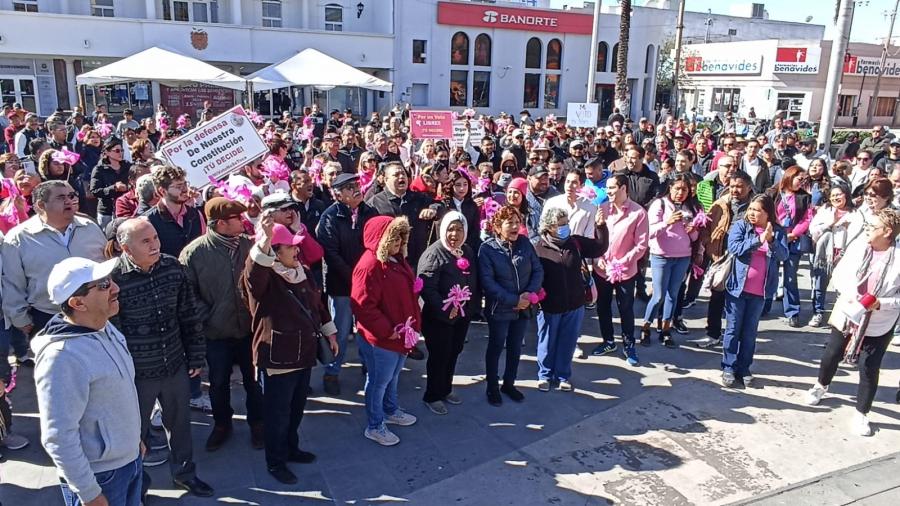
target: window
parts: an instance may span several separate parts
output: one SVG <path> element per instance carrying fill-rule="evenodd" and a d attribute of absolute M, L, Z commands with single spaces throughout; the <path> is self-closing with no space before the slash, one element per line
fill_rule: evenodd
<path fill-rule="evenodd" d="M 894 115 L 896 103 L 896 98 L 892 97 L 878 97 L 874 103 L 874 112 L 873 116 L 884 117 L 891 117 Z"/>
<path fill-rule="evenodd" d="M 336 4 L 325 5 L 325 30 L 330 31 L 343 31 L 343 6 Z"/>
<path fill-rule="evenodd" d="M 597 72 L 607 72 L 607 61 L 608 45 L 604 42 L 600 42 L 598 46 L 597 55 Z"/>
<path fill-rule="evenodd" d="M 13 10 L 20 12 L 38 12 L 38 0 L 17 0 L 13 2 Z"/>
<path fill-rule="evenodd" d="M 469 49 L 469 36 L 463 32 L 456 32 L 451 39 L 451 56 L 450 61 L 451 65 L 468 65 L 469 57 L 468 59 Z"/>
<path fill-rule="evenodd" d="M 537 69 L 541 68 L 541 56 L 542 48 L 541 41 L 537 38 L 531 38 L 527 43 L 526 48 L 525 67 L 530 68 Z"/>
<path fill-rule="evenodd" d="M 262 0 L 262 27 L 282 27 L 282 5 L 281 0 Z"/>
<path fill-rule="evenodd" d="M 467 106 L 468 71 L 463 70 L 451 70 L 450 77 L 450 106 L 464 107 Z"/>
<path fill-rule="evenodd" d="M 92 0 L 92 15 L 98 17 L 114 17 L 114 11 L 113 0 Z"/>
<path fill-rule="evenodd" d="M 721 112 L 736 111 L 740 104 L 740 88 L 713 88 L 713 101 L 710 110 L 714 112 Z"/>
<path fill-rule="evenodd" d="M 547 46 L 546 69 L 551 70 L 560 70 L 561 66 L 561 57 L 562 49 L 561 42 L 557 39 L 552 39 Z"/>
<path fill-rule="evenodd" d="M 187 22 L 208 23 L 218 23 L 218 0 L 163 0 L 163 18 L 166 20 Z"/>
<path fill-rule="evenodd" d="M 645 59 L 645 66 L 644 70 L 645 74 L 651 74 L 653 66 L 655 66 L 654 47 L 652 44 L 647 47 Z"/>
<path fill-rule="evenodd" d="M 489 107 L 490 89 L 490 72 L 482 71 L 475 71 L 473 74 L 473 86 L 472 107 Z"/>
<path fill-rule="evenodd" d="M 560 74 L 549 74 L 545 76 L 544 97 L 544 108 L 549 109 L 554 109 L 558 108 Z"/>
<path fill-rule="evenodd" d="M 525 74 L 523 101 L 523 108 L 538 108 L 538 103 L 541 74 Z"/>
<path fill-rule="evenodd" d="M 479 66 L 491 66 L 491 38 L 486 34 L 481 34 L 476 37 L 475 42 L 474 65 Z"/>
<path fill-rule="evenodd" d="M 610 72 L 618 72 L 618 53 L 619 45 L 617 42 L 613 47 L 611 55 L 610 66 Z"/>
<path fill-rule="evenodd" d="M 412 45 L 412 63 L 417 64 L 422 64 L 426 63 L 426 54 L 427 40 L 422 40 L 414 39 Z"/>
<path fill-rule="evenodd" d="M 736 36 L 737 34 L 737 29 L 728 29 L 728 35 L 731 36 Z"/>
<path fill-rule="evenodd" d="M 851 116 L 852 114 L 853 107 L 856 97 L 853 95 L 840 95 L 838 99 L 838 107 L 837 116 Z"/>

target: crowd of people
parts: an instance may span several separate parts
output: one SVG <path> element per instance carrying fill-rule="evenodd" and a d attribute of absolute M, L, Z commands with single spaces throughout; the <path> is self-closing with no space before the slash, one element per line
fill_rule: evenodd
<path fill-rule="evenodd" d="M 405 359 L 427 360 L 423 404 L 433 415 L 447 415 L 462 402 L 452 384 L 472 321 L 486 322 L 488 334 L 483 366 L 488 404 L 525 401 L 516 384 L 525 335 L 536 321 L 537 391 L 574 391 L 573 358 L 586 355 L 577 345 L 587 311 L 596 312 L 602 341 L 589 354 L 619 354 L 631 366 L 640 366 L 639 346 L 679 347 L 690 333 L 683 316 L 707 286 L 705 337 L 691 342 L 704 349 L 722 348 L 722 387 L 754 388 L 753 357 L 761 320 L 781 314 L 788 328 L 831 326 L 818 378 L 805 401 L 814 405 L 824 396 L 841 361 L 860 366 L 853 434 L 872 435 L 868 420 L 881 364 L 900 315 L 900 262 L 894 262 L 900 228 L 900 139 L 878 126 L 861 145 L 851 138 L 834 159 L 777 116 L 770 130 L 751 138 L 667 116 L 656 124 L 643 117 L 635 124 L 620 114 L 600 129 L 573 128 L 553 117 L 459 114 L 471 133 L 479 121 L 486 135 L 457 142 L 410 137 L 408 108 L 358 119 L 348 110 L 325 115 L 314 105 L 295 118 L 287 111 L 277 122 L 250 113 L 269 149 L 266 155 L 201 189 L 190 188 L 185 171 L 156 158 L 159 147 L 193 128 L 189 114 L 172 118 L 162 109 L 138 123 L 128 110 L 114 127 L 106 112 L 55 114 L 42 123 L 36 115 L 8 106 L 0 213 L 3 321 L 0 350 L 16 367 L 0 360 L 0 397 L 14 395 L 17 368 L 33 366 L 43 446 L 58 469 L 66 504 L 137 505 L 151 483 L 142 468 L 168 463 L 174 484 L 198 496 L 212 496 L 213 488 L 198 477 L 191 437 L 190 409 L 207 411 L 214 422 L 204 450 L 216 452 L 229 443 L 234 421 L 230 380 L 235 364 L 240 370 L 251 447 L 264 451 L 268 472 L 283 484 L 298 482 L 288 463 L 312 463 L 316 455 L 301 449 L 298 430 L 312 388 L 340 397 L 345 364 L 357 359 L 365 375 L 365 437 L 385 447 L 400 443 L 399 428 L 417 423 L 417 417 L 399 405 L 398 386 Z M 7 450 L 23 448 L 29 442 L 14 431 L 8 402 L 0 402 L 0 439 Z M 806 267 L 812 280 L 811 300 L 802 300 L 798 279 Z M 311 385 L 316 364 L 322 365 L 321 384 Z M 828 287 L 837 293 L 828 319 Z M 209 121 L 215 113 L 204 109 L 196 120 Z M 637 300 L 644 302 L 639 326 L 635 314 Z M 613 299 L 620 324 L 615 331 Z"/>

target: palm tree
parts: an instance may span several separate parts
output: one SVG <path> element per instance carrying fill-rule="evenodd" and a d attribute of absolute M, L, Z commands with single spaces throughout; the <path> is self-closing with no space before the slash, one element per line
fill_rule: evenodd
<path fill-rule="evenodd" d="M 628 117 L 630 110 L 630 95 L 628 89 L 627 71 L 628 53 L 628 46 L 630 31 L 630 19 L 632 8 L 632 4 L 631 0 L 619 0 L 620 10 L 620 22 L 619 39 L 616 66 L 615 101 L 615 105 L 624 116 Z"/>

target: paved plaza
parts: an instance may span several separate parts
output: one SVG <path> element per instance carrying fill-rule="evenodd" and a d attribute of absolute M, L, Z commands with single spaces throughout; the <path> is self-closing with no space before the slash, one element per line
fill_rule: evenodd
<path fill-rule="evenodd" d="M 338 398 L 322 397 L 321 371 L 314 372 L 313 390 L 301 428 L 303 448 L 318 454 L 316 464 L 291 466 L 301 480 L 294 486 L 282 486 L 267 474 L 262 451 L 251 450 L 247 425 L 238 421 L 233 438 L 220 450 L 211 454 L 203 450 L 212 417 L 194 412 L 194 444 L 198 475 L 216 489 L 215 498 L 197 499 L 171 487 L 167 464 L 150 470 L 154 483 L 146 506 L 226 504 L 370 504 L 398 502 L 420 505 L 634 504 L 641 505 L 727 504 L 745 501 L 758 505 L 900 504 L 900 462 L 894 454 L 900 449 L 900 407 L 893 402 L 900 375 L 900 350 L 893 346 L 885 358 L 879 391 L 870 417 L 877 432 L 871 439 L 851 436 L 848 429 L 857 373 L 842 367 L 828 396 L 818 408 L 802 405 L 803 394 L 813 383 L 826 334 L 824 330 L 788 329 L 778 318 L 762 322 L 754 369 L 761 389 L 723 390 L 719 384 L 719 351 L 701 350 L 686 344 L 674 351 L 658 345 L 638 349 L 643 365 L 631 368 L 617 355 L 576 360 L 573 393 L 536 391 L 535 331 L 528 332 L 519 378 L 527 399 L 519 405 L 506 399 L 502 408 L 490 407 L 484 397 L 483 359 L 486 325 L 474 323 L 454 381 L 463 404 L 451 407 L 449 416 L 435 416 L 423 406 L 424 362 L 408 361 L 400 383 L 401 405 L 420 418 L 414 426 L 396 428 L 401 444 L 385 449 L 364 438 L 363 378 L 356 362 L 342 370 L 343 394 Z M 16 428 L 33 442 L 26 450 L 5 452 L 7 460 L 0 467 L 0 501 L 6 506 L 62 504 L 54 469 L 38 443 L 39 430 L 30 371 L 23 370 L 14 395 Z M 599 340 L 596 317 L 585 319 L 580 347 L 589 352 Z M 702 337 L 704 302 L 686 312 L 693 339 Z M 242 413 L 240 389 L 235 382 L 235 407 Z"/>

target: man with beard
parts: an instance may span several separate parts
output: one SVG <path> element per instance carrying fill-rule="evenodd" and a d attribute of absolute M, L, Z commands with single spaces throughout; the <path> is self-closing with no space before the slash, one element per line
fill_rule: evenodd
<path fill-rule="evenodd" d="M 526 220 L 526 223 L 539 223 L 542 210 L 547 200 L 559 194 L 558 190 L 550 185 L 550 178 L 548 169 L 544 166 L 539 164 L 531 167 L 528 173 L 528 190 L 525 196 L 528 203 L 529 212 L 531 219 Z M 538 229 L 529 230 L 529 238 L 533 243 L 539 238 Z"/>
<path fill-rule="evenodd" d="M 190 201 L 189 188 L 184 170 L 171 166 L 165 166 L 157 169 L 153 174 L 153 181 L 161 200 L 145 214 L 158 233 L 162 252 L 177 258 L 185 246 L 205 232 L 205 224 L 198 210 L 187 203 Z"/>
<path fill-rule="evenodd" d="M 584 140 L 576 139 L 569 144 L 569 157 L 564 162 L 564 168 L 566 171 L 575 170 L 583 170 L 587 159 Z"/>
<path fill-rule="evenodd" d="M 340 395 L 339 371 L 347 356 L 346 349 L 348 337 L 353 329 L 353 316 L 350 304 L 350 289 L 353 269 L 364 251 L 362 231 L 366 221 L 378 213 L 363 201 L 358 175 L 342 174 L 332 183 L 336 201 L 323 214 L 316 230 L 318 239 L 324 250 L 324 291 L 328 297 L 329 310 L 336 326 L 339 351 L 334 363 L 326 365 L 323 377 L 324 389 L 327 394 L 334 396 Z M 357 339 L 360 362 L 365 366 L 370 346 L 364 339 Z"/>
<path fill-rule="evenodd" d="M 364 150 L 357 144 L 357 137 L 355 128 L 345 125 L 341 132 L 341 137 L 342 143 L 340 151 L 350 157 L 351 162 L 351 166 L 355 169 L 358 165 L 359 160 Z"/>
<path fill-rule="evenodd" d="M 657 197 L 659 190 L 660 183 L 657 174 L 649 170 L 643 162 L 643 149 L 637 146 L 629 146 L 623 157 L 625 168 L 622 172 L 628 179 L 628 194 L 630 199 L 642 207 L 646 208 L 653 199 Z"/>
<path fill-rule="evenodd" d="M 501 156 L 496 151 L 496 145 L 492 136 L 486 136 L 481 139 L 479 147 L 472 146 L 469 140 L 469 134 L 467 131 L 465 147 L 467 151 L 473 160 L 475 160 L 475 165 L 479 167 L 481 163 L 490 162 L 494 168 L 494 172 L 498 172 L 500 169 Z"/>
<path fill-rule="evenodd" d="M 340 138 L 339 134 L 335 133 L 326 133 L 322 141 L 322 148 L 325 161 L 330 162 L 336 162 L 340 164 L 343 172 L 352 174 L 356 172 L 356 168 L 351 157 L 347 154 L 339 150 Z"/>

